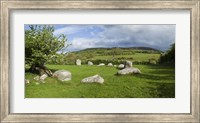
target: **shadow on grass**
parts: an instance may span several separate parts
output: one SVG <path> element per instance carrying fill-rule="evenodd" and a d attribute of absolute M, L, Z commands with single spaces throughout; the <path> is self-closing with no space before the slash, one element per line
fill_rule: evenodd
<path fill-rule="evenodd" d="M 171 75 L 175 75 L 175 70 L 173 70 L 165 69 L 165 70 L 151 71 L 152 74 L 158 74 Z"/>
<path fill-rule="evenodd" d="M 164 75 L 166 74 L 156 74 L 158 75 L 147 74 L 143 73 L 145 74 L 138 74 L 137 77 L 139 78 L 151 80 L 175 80 L 175 76 L 172 74 Z"/>
<path fill-rule="evenodd" d="M 140 78 L 151 80 L 175 80 L 175 68 L 173 66 L 169 66 L 168 64 L 168 66 L 158 65 L 150 65 L 149 64 L 148 69 L 151 69 L 151 71 L 143 73 L 138 76 Z"/>
<path fill-rule="evenodd" d="M 156 65 L 148 65 L 148 68 L 151 69 L 164 70 L 171 70 L 175 69 L 175 66 L 173 65 L 167 65 L 160 64 Z"/>
<path fill-rule="evenodd" d="M 156 97 L 161 98 L 175 98 L 175 83 L 159 83 L 147 82 L 152 86 L 148 87 L 149 93 L 150 95 L 155 96 L 156 94 Z"/>

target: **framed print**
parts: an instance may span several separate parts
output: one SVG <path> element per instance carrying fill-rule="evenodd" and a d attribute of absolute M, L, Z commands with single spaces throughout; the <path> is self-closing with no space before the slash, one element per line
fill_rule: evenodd
<path fill-rule="evenodd" d="M 62 1 L 23 1 L 19 0 L 9 1 L 2 0 L 1 3 L 1 90 L 1 122 L 200 122 L 199 105 L 199 52 L 200 54 L 199 45 L 199 1 L 96 1 L 70 1 L 66 0 Z"/>

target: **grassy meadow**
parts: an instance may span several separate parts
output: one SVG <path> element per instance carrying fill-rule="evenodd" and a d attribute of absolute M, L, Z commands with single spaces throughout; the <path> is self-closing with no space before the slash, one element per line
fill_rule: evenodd
<path fill-rule="evenodd" d="M 152 25 L 146 24 L 142 25 L 126 24 L 59 24 L 52 25 L 44 24 L 37 24 L 33 25 L 25 24 L 24 28 L 25 32 L 25 83 L 25 98 L 175 98 L 175 25 L 162 25 L 158 24 Z M 99 74 L 91 80 L 87 78 Z M 118 66 L 120 65 L 123 70 L 119 72 Z M 62 83 L 61 79 L 67 80 Z M 105 66 L 97 66 L 103 64 Z M 57 70 L 67 70 L 65 71 L 59 71 Z M 63 72 L 60 74 L 57 72 Z"/>
<path fill-rule="evenodd" d="M 143 62 L 147 62 L 150 60 L 148 59 L 153 59 L 158 60 L 160 56 L 160 54 L 150 54 L 140 53 L 136 53 L 133 55 L 117 55 L 116 54 L 115 59 L 125 59 L 135 62 L 141 62 L 139 61 Z M 92 59 L 96 60 L 95 59 L 107 60 L 112 59 L 112 56 L 108 55 L 104 56 L 96 56 Z"/>
<path fill-rule="evenodd" d="M 158 65 L 133 65 L 141 70 L 142 74 L 135 75 L 131 75 L 119 76 L 115 75 L 118 70 L 117 68 L 113 67 L 104 66 L 98 67 L 96 65 L 92 66 L 84 65 L 80 66 L 72 65 L 47 65 L 47 67 L 53 71 L 64 69 L 63 70 L 69 70 L 72 74 L 72 81 L 62 82 L 52 77 L 48 77 L 45 81 L 45 83 L 40 83 L 33 79 L 37 75 L 27 72 L 25 74 L 26 79 L 30 80 L 30 84 L 26 84 L 25 93 L 25 98 L 175 98 L 175 70 L 174 66 Z M 105 80 L 103 84 L 91 83 L 80 83 L 81 80 L 86 77 L 96 75 L 94 74 L 98 74 L 103 77 Z"/>

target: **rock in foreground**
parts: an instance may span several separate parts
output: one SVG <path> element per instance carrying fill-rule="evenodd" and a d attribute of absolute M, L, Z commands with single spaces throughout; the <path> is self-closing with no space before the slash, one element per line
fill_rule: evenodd
<path fill-rule="evenodd" d="M 125 68 L 131 68 L 132 66 L 132 62 L 127 60 L 125 63 Z"/>
<path fill-rule="evenodd" d="M 119 69 L 123 69 L 124 68 L 124 64 L 120 64 L 118 67 Z"/>
<path fill-rule="evenodd" d="M 29 80 L 25 79 L 25 84 L 29 84 L 31 82 Z"/>
<path fill-rule="evenodd" d="M 40 80 L 43 81 L 49 76 L 46 74 L 42 74 L 44 75 L 40 76 Z"/>
<path fill-rule="evenodd" d="M 98 83 L 102 84 L 104 81 L 104 80 L 101 76 L 97 75 L 93 75 L 95 76 L 88 77 L 81 80 L 82 83 Z"/>
<path fill-rule="evenodd" d="M 44 75 L 34 77 L 34 80 L 39 81 L 43 83 L 45 83 L 45 81 L 44 80 L 49 76 L 46 74 L 42 74 Z"/>
<path fill-rule="evenodd" d="M 131 74 L 140 74 L 142 72 L 137 68 L 125 68 L 117 72 L 118 75 L 122 75 Z"/>
<path fill-rule="evenodd" d="M 81 64 L 81 60 L 79 59 L 76 60 L 76 65 L 80 66 Z"/>
<path fill-rule="evenodd" d="M 60 70 L 56 71 L 53 75 L 53 76 L 58 78 L 59 80 L 63 81 L 67 81 L 71 80 L 71 75 L 72 77 L 71 72 L 64 70 Z"/>
<path fill-rule="evenodd" d="M 112 63 L 108 63 L 107 67 L 108 66 L 113 66 L 113 64 Z"/>
<path fill-rule="evenodd" d="M 91 66 L 93 65 L 93 62 L 89 61 L 88 60 L 88 65 Z"/>
<path fill-rule="evenodd" d="M 37 81 L 39 81 L 40 77 L 39 76 L 35 76 L 33 79 Z"/>
<path fill-rule="evenodd" d="M 105 64 L 103 63 L 98 64 L 100 65 L 96 65 L 99 66 L 105 66 Z"/>

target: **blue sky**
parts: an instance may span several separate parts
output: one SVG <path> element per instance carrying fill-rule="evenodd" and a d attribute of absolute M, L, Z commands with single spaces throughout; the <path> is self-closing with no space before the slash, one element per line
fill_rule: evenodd
<path fill-rule="evenodd" d="M 138 46 L 155 48 L 163 51 L 167 50 L 170 46 L 171 44 L 175 42 L 175 25 L 84 25 L 70 25 L 64 24 L 66 25 L 53 25 L 55 29 L 54 33 L 55 37 L 61 34 L 65 34 L 67 37 L 67 43 L 71 43 L 72 45 L 70 46 L 65 50 L 66 52 L 71 51 L 75 51 L 84 49 L 88 48 L 103 47 L 140 47 Z M 28 25 L 25 25 L 25 29 L 28 29 Z"/>

